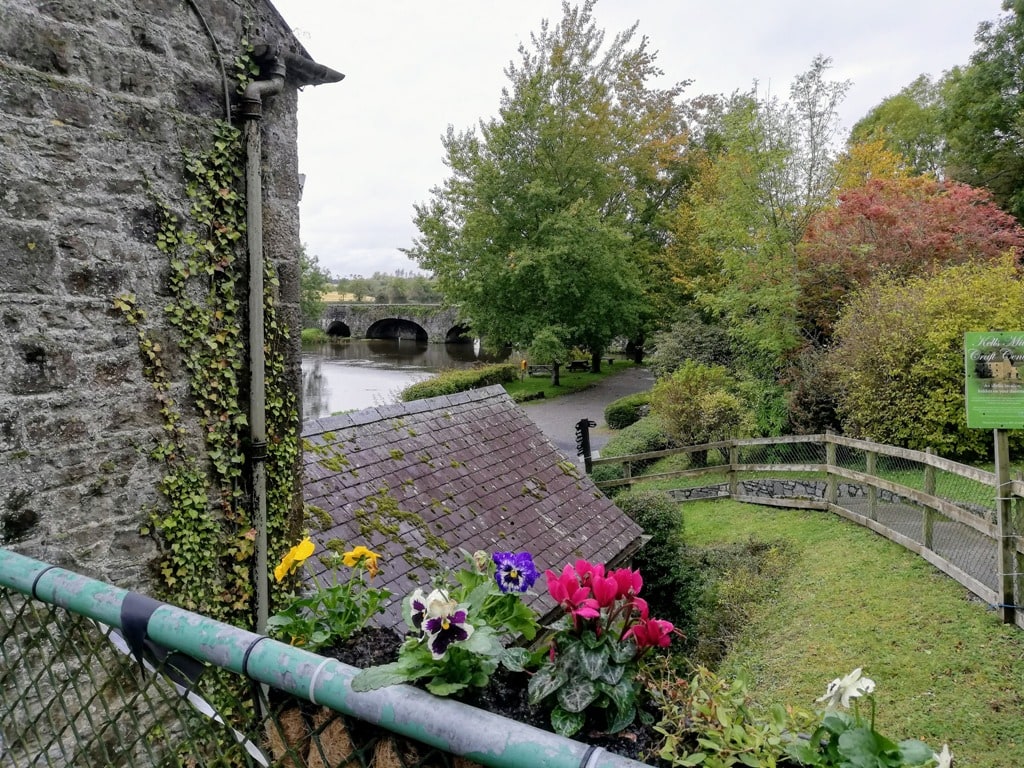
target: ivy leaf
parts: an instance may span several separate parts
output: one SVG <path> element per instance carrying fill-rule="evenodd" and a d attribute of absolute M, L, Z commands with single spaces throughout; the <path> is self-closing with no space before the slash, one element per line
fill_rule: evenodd
<path fill-rule="evenodd" d="M 568 712 L 557 706 L 552 710 L 550 718 L 553 730 L 558 734 L 569 738 L 581 729 L 585 721 L 585 715 L 581 713 Z"/>
<path fill-rule="evenodd" d="M 547 696 L 556 691 L 567 681 L 567 675 L 565 671 L 547 663 L 539 669 L 530 679 L 528 683 L 528 701 L 530 705 L 535 705 L 544 700 Z"/>
<path fill-rule="evenodd" d="M 581 678 L 573 678 L 557 690 L 557 697 L 559 705 L 568 712 L 581 713 L 596 700 L 600 693 L 594 681 Z"/>

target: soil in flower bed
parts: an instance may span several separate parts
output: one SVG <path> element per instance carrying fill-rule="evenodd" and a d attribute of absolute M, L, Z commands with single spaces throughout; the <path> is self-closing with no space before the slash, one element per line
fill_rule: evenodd
<path fill-rule="evenodd" d="M 501 667 L 492 676 L 487 687 L 471 689 L 457 699 L 463 703 L 551 732 L 547 710 L 528 704 L 527 689 L 529 674 L 520 672 L 512 672 Z M 617 754 L 655 766 L 669 765 L 654 756 L 661 737 L 653 728 L 637 722 L 616 734 L 607 734 L 600 731 L 599 718 L 592 718 L 573 738 Z M 321 655 L 333 657 L 344 663 L 362 668 L 396 661 L 403 638 L 391 629 L 368 627 L 358 631 L 341 646 L 320 650 Z M 657 712 L 648 712 L 652 718 L 657 719 Z"/>

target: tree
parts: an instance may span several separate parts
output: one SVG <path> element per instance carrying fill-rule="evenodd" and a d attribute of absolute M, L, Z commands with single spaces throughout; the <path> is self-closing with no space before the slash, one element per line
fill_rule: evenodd
<path fill-rule="evenodd" d="M 560 366 L 568 354 L 568 349 L 563 340 L 565 333 L 564 329 L 552 327 L 539 330 L 535 333 L 531 344 L 527 352 L 528 357 L 540 364 L 549 364 L 552 370 L 551 385 L 556 387 L 560 385 Z"/>
<path fill-rule="evenodd" d="M 830 60 L 817 56 L 809 70 L 794 81 L 788 102 L 747 94 L 734 97 L 721 121 L 720 150 L 706 161 L 677 216 L 675 255 L 680 278 L 706 312 L 722 320 L 732 340 L 737 369 L 752 382 L 750 391 L 757 404 L 759 429 L 768 434 L 786 430 L 785 394 L 779 384 L 788 359 L 801 345 L 797 316 L 796 247 L 813 215 L 832 203 L 836 181 L 834 141 L 838 130 L 838 107 L 849 83 L 826 81 Z"/>
<path fill-rule="evenodd" d="M 977 46 L 967 66 L 952 70 L 943 91 L 945 106 L 941 115 L 949 147 L 949 171 L 952 177 L 975 186 L 986 187 L 992 191 L 998 204 L 1024 222 L 1024 126 L 1020 120 L 1024 110 L 1024 0 L 1004 0 L 1003 9 L 1008 12 L 995 21 L 980 23 L 975 39 Z"/>
<path fill-rule="evenodd" d="M 845 305 L 835 331 L 835 345 L 828 354 L 828 369 L 838 388 L 838 410 L 844 430 L 850 435 L 920 450 L 931 448 L 944 456 L 974 459 L 989 455 L 992 440 L 990 431 L 967 429 L 964 402 L 964 336 L 965 332 L 1018 328 L 1024 313 L 1024 282 L 1013 257 L 1006 256 L 996 262 L 953 265 L 933 274 L 919 275 L 905 280 L 882 274 Z"/>
<path fill-rule="evenodd" d="M 324 312 L 324 303 L 322 299 L 322 294 L 333 285 L 333 279 L 328 271 L 320 267 L 317 257 L 308 255 L 304 245 L 299 251 L 300 275 L 300 311 L 304 328 L 318 328 Z"/>
<path fill-rule="evenodd" d="M 843 300 L 853 289 L 866 285 L 881 270 L 904 278 L 936 268 L 977 259 L 994 260 L 1008 250 L 1024 248 L 1024 231 L 1013 218 L 994 205 L 988 192 L 955 182 L 941 182 L 925 177 L 897 179 L 875 179 L 862 186 L 842 192 L 838 206 L 817 213 L 800 245 L 801 321 L 804 335 L 819 347 L 827 343 Z"/>
<path fill-rule="evenodd" d="M 659 73 L 644 40 L 630 48 L 636 26 L 618 35 L 607 45 L 592 19 L 593 0 L 578 8 L 563 4 L 563 19 L 552 28 L 546 21 L 505 71 L 511 83 L 503 92 L 498 118 L 480 122 L 479 131 L 449 129 L 443 142 L 451 174 L 426 203 L 415 206 L 419 235 L 407 253 L 435 276 L 447 303 L 456 304 L 475 332 L 493 344 L 510 342 L 526 348 L 541 329 L 557 326 L 566 329 L 565 343 L 589 349 L 596 371 L 603 351 L 614 336 L 639 334 L 645 310 L 644 285 L 654 281 L 652 234 L 658 210 L 679 186 L 685 138 L 677 100 L 682 86 L 653 91 L 645 83 Z"/>
<path fill-rule="evenodd" d="M 943 83 L 934 83 L 928 75 L 921 75 L 898 93 L 885 99 L 854 125 L 849 138 L 849 146 L 880 140 L 886 149 L 904 159 L 911 174 L 943 176 L 945 161 L 945 133 L 942 122 L 943 100 Z"/>

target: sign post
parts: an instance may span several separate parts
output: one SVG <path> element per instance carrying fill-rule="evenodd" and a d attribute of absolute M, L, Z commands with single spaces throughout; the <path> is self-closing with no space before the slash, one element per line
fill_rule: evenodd
<path fill-rule="evenodd" d="M 1012 498 L 1007 430 L 1024 428 L 1024 331 L 1008 332 L 965 333 L 965 396 L 968 428 L 993 428 L 996 477 L 996 503 L 999 549 L 999 607 L 1003 623 L 1014 623 L 1016 603 L 1017 557 L 1017 542 L 1021 532 L 1015 529 Z"/>

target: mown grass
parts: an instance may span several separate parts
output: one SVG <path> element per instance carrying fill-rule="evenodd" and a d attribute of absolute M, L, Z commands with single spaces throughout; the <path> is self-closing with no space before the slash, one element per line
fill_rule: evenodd
<path fill-rule="evenodd" d="M 544 400 L 585 390 L 593 386 L 600 381 L 621 372 L 634 365 L 630 360 L 617 360 L 613 365 L 608 365 L 606 361 L 602 363 L 601 373 L 579 372 L 569 373 L 563 368 L 559 376 L 560 386 L 552 386 L 550 375 L 540 376 L 527 376 L 505 384 L 504 387 L 511 397 L 520 402 L 526 402 L 538 398 L 538 393 L 543 393 Z"/>
<path fill-rule="evenodd" d="M 754 695 L 763 704 L 778 702 L 810 707 L 830 680 L 860 666 L 877 682 L 878 730 L 894 738 L 920 738 L 936 748 L 948 741 L 959 766 L 978 768 L 1024 767 L 1024 631 L 1001 623 L 997 614 L 915 555 L 864 528 L 826 513 L 773 509 L 724 500 L 711 502 L 691 502 L 681 506 L 688 545 L 706 546 L 750 540 L 785 540 L 792 545 L 793 566 L 785 572 L 774 599 L 753 609 L 751 622 L 721 664 L 723 674 L 749 673 Z"/>

